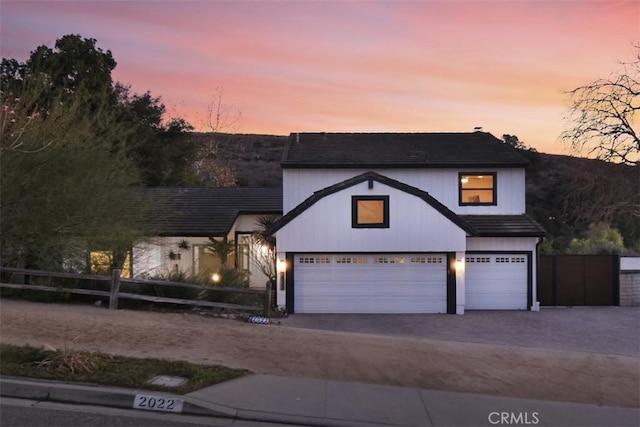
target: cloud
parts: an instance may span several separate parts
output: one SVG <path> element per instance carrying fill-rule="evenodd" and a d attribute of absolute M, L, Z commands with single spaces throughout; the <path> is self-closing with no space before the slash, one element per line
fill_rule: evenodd
<path fill-rule="evenodd" d="M 39 43 L 52 46 L 58 37 L 71 32 L 95 38 L 103 49 L 111 49 L 118 64 L 113 77 L 131 85 L 134 91 L 158 94 L 172 110 L 201 128 L 206 107 L 217 88 L 222 88 L 230 111 L 243 111 L 237 130 L 244 132 L 288 134 L 293 131 L 464 131 L 480 125 L 498 135 L 512 132 L 528 143 L 549 151 L 559 150 L 550 144 L 562 130 L 561 114 L 566 98 L 564 91 L 607 74 L 632 53 L 631 42 L 640 40 L 637 20 L 640 4 L 633 1 L 609 2 L 398 1 L 390 2 L 189 2 L 139 1 L 45 2 L 2 2 L 2 55 L 24 60 Z"/>

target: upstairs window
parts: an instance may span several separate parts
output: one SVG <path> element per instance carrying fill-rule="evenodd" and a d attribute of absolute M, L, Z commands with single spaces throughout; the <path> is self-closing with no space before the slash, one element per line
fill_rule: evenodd
<path fill-rule="evenodd" d="M 352 196 L 352 228 L 389 228 L 389 196 Z"/>
<path fill-rule="evenodd" d="M 496 173 L 489 173 L 483 172 L 481 173 L 459 173 L 459 203 L 461 206 L 470 205 L 497 205 L 496 182 Z"/>

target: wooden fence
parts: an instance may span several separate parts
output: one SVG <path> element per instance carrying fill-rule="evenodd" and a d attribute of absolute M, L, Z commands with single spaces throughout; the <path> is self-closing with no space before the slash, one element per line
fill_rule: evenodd
<path fill-rule="evenodd" d="M 244 311 L 262 312 L 268 316 L 270 305 L 270 292 L 263 290 L 209 286 L 190 283 L 124 278 L 120 278 L 121 270 L 113 269 L 111 276 L 103 275 L 66 273 L 2 267 L 0 271 L 3 278 L 9 275 L 9 281 L 0 281 L 0 288 L 18 289 L 22 290 L 76 294 L 107 297 L 109 301 L 109 309 L 118 309 L 118 299 L 127 299 L 145 301 L 155 303 L 162 303 L 222 309 Z M 261 301 L 261 305 L 247 305 L 201 300 L 175 298 L 124 292 L 120 290 L 122 284 L 128 284 L 192 289 L 229 295 L 238 294 L 255 295 Z M 15 281 L 28 282 L 30 277 L 43 277 L 52 279 L 74 279 L 78 281 L 107 283 L 110 291 L 89 289 L 78 287 L 49 286 L 20 283 L 12 283 Z"/>
<path fill-rule="evenodd" d="M 620 258 L 616 255 L 556 255 L 552 256 L 540 256 L 538 267 L 538 298 L 541 306 L 578 306 L 619 305 L 620 265 Z"/>

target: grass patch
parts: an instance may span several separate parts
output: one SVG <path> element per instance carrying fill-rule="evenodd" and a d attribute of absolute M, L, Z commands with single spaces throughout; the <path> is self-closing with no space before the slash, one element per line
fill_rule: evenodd
<path fill-rule="evenodd" d="M 103 353 L 77 350 L 67 348 L 55 349 L 47 346 L 41 348 L 0 344 L 0 375 L 6 375 L 74 382 L 79 382 L 150 390 L 167 391 L 178 394 L 183 394 L 249 374 L 249 371 L 229 368 L 217 365 L 202 365 L 185 362 L 148 358 L 142 359 L 111 355 Z M 150 380 L 159 375 L 181 376 L 188 379 L 187 383 L 178 387 L 166 387 L 148 384 Z"/>

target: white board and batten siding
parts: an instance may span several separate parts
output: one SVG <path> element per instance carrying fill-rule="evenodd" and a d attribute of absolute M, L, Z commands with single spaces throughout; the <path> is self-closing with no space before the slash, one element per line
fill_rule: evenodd
<path fill-rule="evenodd" d="M 368 189 L 368 182 L 363 182 L 336 193 L 323 197 L 277 232 L 278 252 L 299 253 L 321 252 L 326 253 L 391 252 L 451 252 L 464 251 L 466 243 L 466 232 L 460 228 L 423 200 L 413 195 L 374 181 L 374 189 Z M 389 195 L 389 228 L 352 228 L 352 208 L 351 197 L 363 195 Z"/>
<path fill-rule="evenodd" d="M 525 172 L 523 168 L 492 169 L 472 168 L 474 169 L 381 169 L 373 171 L 389 178 L 399 181 L 427 192 L 455 213 L 460 214 L 520 214 L 525 213 Z M 312 194 L 317 191 L 361 174 L 366 171 L 362 169 L 283 169 L 283 208 L 285 213 L 294 208 Z M 483 173 L 497 172 L 497 206 L 459 206 L 459 172 Z"/>
<path fill-rule="evenodd" d="M 295 279 L 294 308 L 296 313 L 446 313 L 447 306 L 446 271 L 446 254 L 390 254 L 295 254 L 294 259 Z"/>

